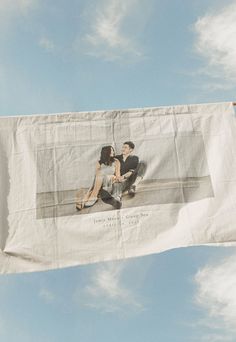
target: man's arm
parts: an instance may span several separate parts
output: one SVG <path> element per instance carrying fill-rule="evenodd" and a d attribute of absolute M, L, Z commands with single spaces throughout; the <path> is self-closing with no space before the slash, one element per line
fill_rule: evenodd
<path fill-rule="evenodd" d="M 133 169 L 134 170 L 138 167 L 139 161 L 139 157 L 137 156 L 133 156 L 132 170 Z"/>
<path fill-rule="evenodd" d="M 127 172 L 128 173 L 123 174 L 124 179 L 128 178 L 132 175 L 133 171 L 134 170 L 131 170 Z"/>
<path fill-rule="evenodd" d="M 133 156 L 131 166 L 129 170 L 125 175 L 127 177 L 129 177 L 135 170 L 138 166 L 139 160 L 138 156 Z"/>
<path fill-rule="evenodd" d="M 130 177 L 137 167 L 139 162 L 139 158 L 137 156 L 133 156 L 133 158 L 131 166 L 133 168 L 130 168 L 128 172 L 127 172 L 123 175 L 124 179 L 126 179 Z"/>

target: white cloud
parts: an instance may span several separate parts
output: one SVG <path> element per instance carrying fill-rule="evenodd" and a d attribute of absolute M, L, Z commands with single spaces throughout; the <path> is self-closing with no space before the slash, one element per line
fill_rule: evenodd
<path fill-rule="evenodd" d="M 36 2 L 36 0 L 1 0 L 0 3 L 0 12 L 15 12 L 22 11 L 24 12 L 31 8 Z"/>
<path fill-rule="evenodd" d="M 45 300 L 45 301 L 49 303 L 49 302 L 53 302 L 55 300 L 55 296 L 54 293 L 53 293 L 49 290 L 45 288 L 41 288 L 43 289 L 40 289 L 39 293 L 39 297 L 40 297 Z"/>
<path fill-rule="evenodd" d="M 114 263 L 110 262 L 105 265 L 98 266 L 96 270 L 92 275 L 90 281 L 91 284 L 86 286 L 84 290 L 83 304 L 89 307 L 97 309 L 106 312 L 115 312 L 119 311 L 123 312 L 128 311 L 141 311 L 144 309 L 142 304 L 140 302 L 136 297 L 133 292 L 126 287 L 123 282 L 122 277 L 125 273 L 125 268 L 124 263 Z M 76 295 L 77 301 L 81 296 L 81 291 L 77 290 Z"/>
<path fill-rule="evenodd" d="M 216 334 L 208 334 L 202 338 L 202 341 L 207 342 L 222 342 L 233 341 L 232 338 L 233 337 L 227 336 L 224 334 L 220 334 L 214 333 Z"/>
<path fill-rule="evenodd" d="M 41 39 L 39 41 L 39 46 L 48 51 L 53 51 L 55 49 L 55 45 L 54 42 L 46 37 L 41 37 Z"/>
<path fill-rule="evenodd" d="M 194 25 L 194 29 L 197 36 L 195 44 L 195 48 L 198 54 L 205 58 L 207 62 L 207 73 L 215 77 L 224 78 L 230 81 L 236 81 L 236 46 L 235 42 L 236 34 L 236 3 L 234 0 L 232 3 L 204 16 L 199 18 Z"/>
<path fill-rule="evenodd" d="M 198 271 L 194 279 L 197 285 L 197 291 L 195 297 L 195 303 L 206 311 L 206 315 L 204 325 L 209 327 L 212 332 L 206 335 L 202 340 L 205 341 L 235 341 L 236 337 L 236 259 L 236 255 L 224 258 L 221 262 L 207 265 Z"/>
<path fill-rule="evenodd" d="M 38 5 L 38 0 L 0 0 L 0 42 L 3 38 L 3 41 L 6 41 L 6 37 L 10 38 L 13 31 L 15 31 L 19 25 L 18 20 L 25 20 L 32 12 Z"/>
<path fill-rule="evenodd" d="M 87 54 L 102 58 L 106 60 L 112 60 L 123 59 L 128 56 L 133 59 L 142 58 L 144 57 L 141 47 L 137 45 L 135 37 L 131 33 L 132 21 L 140 16 L 140 25 L 136 25 L 136 33 L 144 26 L 142 22 L 149 11 L 144 12 L 140 11 L 140 7 L 141 3 L 140 0 L 104 0 L 101 4 L 97 5 L 92 15 L 88 15 L 89 20 L 90 22 L 87 35 L 85 33 L 84 41 L 86 44 L 87 50 Z"/>

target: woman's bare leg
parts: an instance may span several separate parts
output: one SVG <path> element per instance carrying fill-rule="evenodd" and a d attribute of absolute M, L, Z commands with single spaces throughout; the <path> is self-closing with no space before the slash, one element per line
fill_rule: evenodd
<path fill-rule="evenodd" d="M 90 199 L 98 198 L 97 197 L 99 192 L 101 188 L 103 181 L 103 176 L 102 176 L 99 174 L 97 174 L 95 178 L 94 188 L 93 189 L 87 200 Z"/>
<path fill-rule="evenodd" d="M 91 192 L 91 189 L 89 189 L 83 198 L 82 202 L 76 205 L 76 207 L 79 211 L 80 210 L 87 204 L 85 203 L 91 200 L 97 200 L 97 197 L 100 190 L 102 186 L 103 180 L 103 176 L 98 173 L 97 173 L 94 180 L 94 184 Z"/>

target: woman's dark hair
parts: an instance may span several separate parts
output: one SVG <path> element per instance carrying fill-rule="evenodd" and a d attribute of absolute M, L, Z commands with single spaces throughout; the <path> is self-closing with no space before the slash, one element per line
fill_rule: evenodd
<path fill-rule="evenodd" d="M 110 146 L 106 146 L 102 147 L 99 163 L 101 164 L 104 163 L 106 165 L 111 165 L 114 160 L 114 158 L 115 157 L 111 156 L 111 151 L 114 150 L 112 146 L 108 145 Z"/>

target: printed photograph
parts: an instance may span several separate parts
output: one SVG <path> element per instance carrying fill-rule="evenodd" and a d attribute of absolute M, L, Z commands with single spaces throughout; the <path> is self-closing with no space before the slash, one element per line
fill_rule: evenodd
<path fill-rule="evenodd" d="M 43 143 L 38 145 L 37 152 L 37 174 L 36 219 L 42 219 L 52 217 L 87 214 L 97 212 L 149 205 L 191 202 L 214 196 L 211 180 L 208 168 L 203 138 L 201 131 L 195 131 L 188 114 L 177 119 L 171 115 L 167 116 L 143 117 L 126 120 L 121 117 L 112 127 L 109 120 L 90 121 L 61 124 L 55 127 L 46 127 L 40 132 Z"/>

